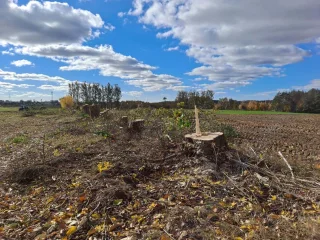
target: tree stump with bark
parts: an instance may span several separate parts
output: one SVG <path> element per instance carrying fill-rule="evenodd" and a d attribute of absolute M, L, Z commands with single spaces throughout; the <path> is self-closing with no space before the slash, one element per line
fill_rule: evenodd
<path fill-rule="evenodd" d="M 127 128 L 129 123 L 129 121 L 128 116 L 122 116 L 120 120 L 120 125 L 123 127 Z"/>
<path fill-rule="evenodd" d="M 129 127 L 133 132 L 141 132 L 143 130 L 144 126 L 144 124 L 145 120 L 143 119 L 137 119 L 135 120 L 130 122 Z"/>

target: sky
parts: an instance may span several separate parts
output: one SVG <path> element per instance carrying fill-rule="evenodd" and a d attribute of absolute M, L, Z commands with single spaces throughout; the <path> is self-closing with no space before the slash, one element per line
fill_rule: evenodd
<path fill-rule="evenodd" d="M 123 100 L 161 101 L 165 97 L 169 100 L 174 100 L 178 90 L 199 91 L 210 89 L 215 92 L 215 99 L 225 97 L 241 100 L 271 100 L 278 91 L 307 90 L 320 87 L 320 0 L 140 0 L 62 0 L 52 1 L 0 0 L 0 100 L 51 100 L 51 91 L 54 99 L 58 99 L 68 93 L 68 84 L 74 81 L 105 84 L 118 84 L 122 90 Z"/>

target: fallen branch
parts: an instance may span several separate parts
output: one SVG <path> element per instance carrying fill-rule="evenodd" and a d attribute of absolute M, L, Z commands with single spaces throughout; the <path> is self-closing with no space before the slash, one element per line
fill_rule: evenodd
<path fill-rule="evenodd" d="M 289 169 L 291 173 L 292 179 L 294 180 L 295 179 L 294 176 L 292 169 L 290 165 L 286 159 L 285 158 L 280 151 L 278 153 L 284 162 L 285 162 Z"/>

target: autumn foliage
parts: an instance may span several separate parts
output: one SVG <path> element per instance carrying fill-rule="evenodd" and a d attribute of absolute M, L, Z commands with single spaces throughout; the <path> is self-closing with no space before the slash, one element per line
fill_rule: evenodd
<path fill-rule="evenodd" d="M 74 101 L 72 97 L 73 96 L 67 95 L 69 96 L 66 96 L 62 98 L 59 99 L 60 103 L 62 109 L 71 109 L 74 105 Z"/>

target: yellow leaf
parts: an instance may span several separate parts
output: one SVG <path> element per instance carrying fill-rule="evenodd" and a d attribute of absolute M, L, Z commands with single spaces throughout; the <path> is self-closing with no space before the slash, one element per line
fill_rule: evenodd
<path fill-rule="evenodd" d="M 103 171 L 110 170 L 108 169 L 112 168 L 112 164 L 109 162 L 101 162 L 96 166 L 98 167 L 98 171 L 101 173 Z"/>
<path fill-rule="evenodd" d="M 272 201 L 275 201 L 277 198 L 274 194 L 271 198 Z"/>
<path fill-rule="evenodd" d="M 97 213 L 94 213 L 90 216 L 95 219 L 99 219 L 100 217 L 101 216 Z"/>
<path fill-rule="evenodd" d="M 118 220 L 114 217 L 109 218 L 111 219 L 112 223 L 116 223 L 117 221 Z"/>
<path fill-rule="evenodd" d="M 150 210 L 154 209 L 157 205 L 157 203 L 153 203 L 151 204 L 150 204 L 148 208 L 150 209 L 148 210 Z"/>
<path fill-rule="evenodd" d="M 52 196 L 47 200 L 47 204 L 51 203 L 55 198 Z"/>
<path fill-rule="evenodd" d="M 142 223 L 143 222 L 145 218 L 141 215 L 134 215 L 130 217 L 133 219 L 131 220 L 137 221 L 135 222 Z"/>
<path fill-rule="evenodd" d="M 61 155 L 61 154 L 58 149 L 56 149 L 53 151 L 53 155 L 57 157 Z"/>
<path fill-rule="evenodd" d="M 103 224 L 101 225 L 97 225 L 95 228 L 95 230 L 99 232 L 103 232 L 105 229 L 105 225 Z"/>
<path fill-rule="evenodd" d="M 72 186 L 76 188 L 80 186 L 80 183 L 79 182 L 75 182 L 71 184 L 73 185 Z"/>
<path fill-rule="evenodd" d="M 136 209 L 140 208 L 141 205 L 139 201 L 135 201 L 134 205 L 133 206 L 134 209 Z"/>
<path fill-rule="evenodd" d="M 66 233 L 66 234 L 68 237 L 74 233 L 77 229 L 77 227 L 75 226 L 71 226 Z"/>
<path fill-rule="evenodd" d="M 243 240 L 243 238 L 239 237 L 235 237 L 234 240 Z"/>

